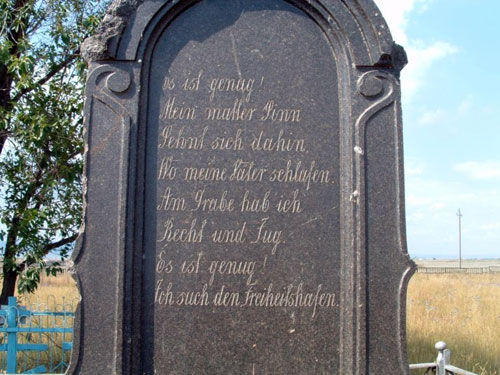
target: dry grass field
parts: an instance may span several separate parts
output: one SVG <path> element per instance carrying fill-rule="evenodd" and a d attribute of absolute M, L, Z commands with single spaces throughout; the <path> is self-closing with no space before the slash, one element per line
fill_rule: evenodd
<path fill-rule="evenodd" d="M 452 352 L 451 358 L 453 365 L 481 375 L 500 375 L 500 273 L 475 275 L 463 274 L 415 274 L 409 283 L 407 302 L 407 334 L 409 363 L 434 362 L 437 353 L 433 345 L 438 341 L 445 341 Z M 79 299 L 74 280 L 68 275 L 62 275 L 55 278 L 43 278 L 39 290 L 25 301 L 26 306 L 48 301 L 48 309 L 61 309 L 63 304 L 73 303 Z M 419 375 L 425 372 L 412 371 L 412 375 Z"/>
<path fill-rule="evenodd" d="M 64 314 L 39 314 L 19 321 L 21 329 L 29 327 L 34 330 L 41 328 L 47 329 L 56 328 L 69 328 L 73 326 L 73 317 L 65 313 L 75 311 L 79 301 L 79 294 L 75 283 L 69 274 L 64 274 L 57 277 L 42 277 L 38 290 L 33 294 L 18 296 L 18 305 L 24 306 L 30 311 L 43 313 L 48 312 L 58 312 Z M 32 351 L 19 351 L 17 357 L 17 373 L 28 373 L 32 369 L 41 365 L 45 366 L 45 370 L 52 369 L 54 373 L 61 373 L 69 360 L 70 350 L 64 349 L 63 343 L 72 341 L 72 333 L 52 332 L 39 332 L 18 333 L 17 338 L 18 344 L 40 344 L 47 345 L 48 349 L 40 352 Z M 6 351 L 0 354 L 0 373 L 6 373 Z M 3 332 L 0 336 L 0 342 L 5 343 L 7 335 Z"/>
<path fill-rule="evenodd" d="M 434 345 L 437 341 L 445 341 L 451 351 L 451 361 L 454 366 L 483 375 L 500 375 L 500 273 L 475 275 L 463 274 L 438 274 L 434 275 L 420 274 L 415 274 L 409 284 L 407 300 L 407 331 L 408 353 L 410 363 L 433 362 L 437 354 Z"/>
<path fill-rule="evenodd" d="M 72 277 L 69 274 L 65 273 L 56 277 L 47 277 L 42 274 L 41 282 L 36 292 L 28 295 L 18 296 L 19 304 L 35 309 L 40 309 L 48 311 L 62 311 L 63 309 L 68 311 L 76 309 L 79 298 L 79 293 L 77 289 L 76 284 Z"/>

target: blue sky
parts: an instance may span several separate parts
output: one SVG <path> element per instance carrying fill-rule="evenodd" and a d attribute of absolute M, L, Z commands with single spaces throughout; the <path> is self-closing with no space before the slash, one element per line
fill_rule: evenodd
<path fill-rule="evenodd" d="M 395 41 L 405 47 L 410 63 L 402 72 L 404 143 L 405 151 L 406 213 L 408 248 L 411 257 L 458 258 L 458 208 L 462 213 L 462 257 L 467 258 L 500 258 L 500 75 L 496 63 L 500 58 L 500 30 L 499 26 L 500 0 L 375 0 L 387 21 Z"/>
<path fill-rule="evenodd" d="M 402 72 L 404 142 L 405 152 L 406 216 L 408 250 L 412 257 L 440 258 L 456 258 L 458 254 L 458 208 L 462 213 L 462 257 L 467 258 L 500 258 L 500 73 L 496 64 L 500 59 L 500 0 L 375 0 L 388 23 L 395 41 L 405 47 L 410 62 Z"/>

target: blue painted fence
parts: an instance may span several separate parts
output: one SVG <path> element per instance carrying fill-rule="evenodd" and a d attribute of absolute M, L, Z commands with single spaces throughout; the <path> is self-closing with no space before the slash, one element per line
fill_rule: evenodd
<path fill-rule="evenodd" d="M 9 374 L 64 373 L 67 368 L 72 348 L 73 328 L 74 313 L 71 304 L 66 312 L 67 306 L 63 303 L 61 311 L 32 311 L 23 306 L 19 306 L 16 297 L 10 297 L 7 305 L 2 305 L 0 311 L 0 373 Z"/>

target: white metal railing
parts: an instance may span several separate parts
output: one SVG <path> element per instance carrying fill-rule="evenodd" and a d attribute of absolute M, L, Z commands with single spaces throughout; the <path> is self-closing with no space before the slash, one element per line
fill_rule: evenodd
<path fill-rule="evenodd" d="M 435 369 L 436 375 L 445 375 L 449 374 L 458 375 L 477 375 L 477 374 L 461 369 L 451 365 L 451 351 L 447 348 L 447 344 L 441 341 L 435 344 L 436 351 L 438 349 L 438 355 L 435 363 L 430 363 L 410 364 L 410 370 L 423 369 Z"/>

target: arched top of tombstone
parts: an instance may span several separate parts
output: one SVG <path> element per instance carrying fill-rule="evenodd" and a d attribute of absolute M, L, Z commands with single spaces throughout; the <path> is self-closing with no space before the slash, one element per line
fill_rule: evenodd
<path fill-rule="evenodd" d="M 407 61 L 403 48 L 396 45 L 374 0 L 114 0 L 96 35 L 86 40 L 81 52 L 89 64 L 85 106 L 85 228 L 73 255 L 82 300 L 76 320 L 74 349 L 68 374 L 252 374 L 324 374 L 362 375 L 384 373 L 410 374 L 404 346 L 406 285 L 415 267 L 406 252 L 404 221 L 403 159 L 399 72 Z"/>
<path fill-rule="evenodd" d="M 349 60 L 356 66 L 377 66 L 391 68 L 398 74 L 407 62 L 404 50 L 394 42 L 387 25 L 380 11 L 373 0 L 295 0 L 287 2 L 302 10 L 327 32 L 333 33 L 343 46 Z M 96 34 L 85 41 L 82 47 L 82 54 L 88 62 L 96 61 L 111 60 L 133 61 L 141 59 L 144 46 L 155 32 L 171 19 L 199 1 L 187 0 L 172 0 L 168 1 L 150 0 L 114 0 Z M 225 25 L 230 21 L 232 16 L 235 22 L 240 15 L 228 13 L 225 19 Z"/>

